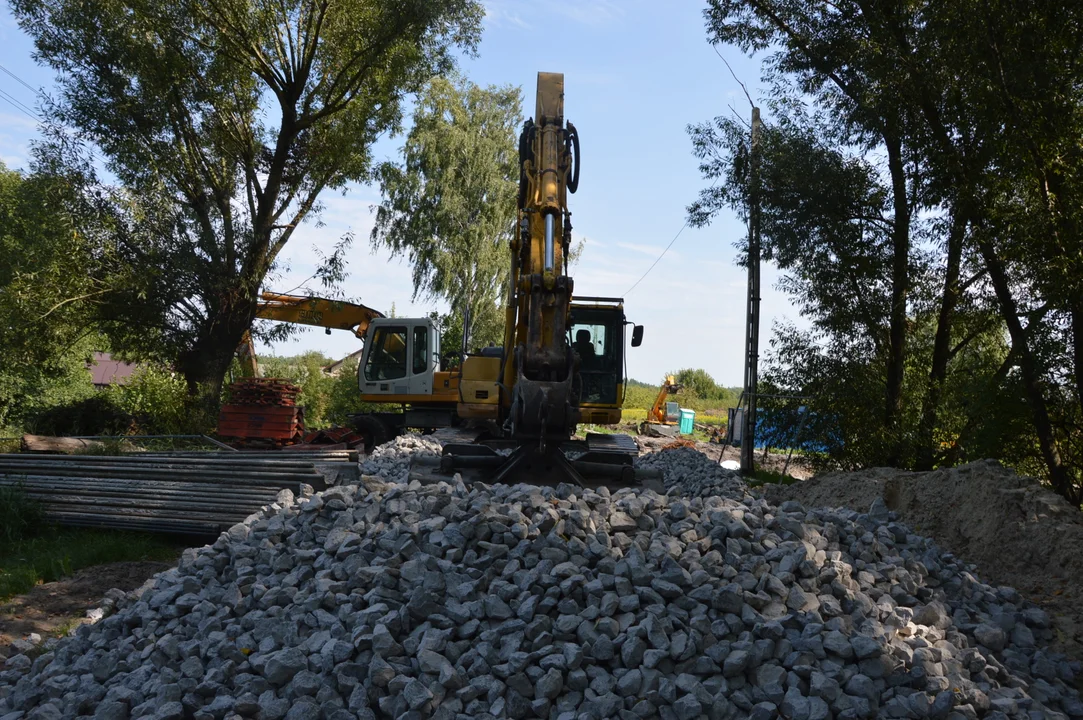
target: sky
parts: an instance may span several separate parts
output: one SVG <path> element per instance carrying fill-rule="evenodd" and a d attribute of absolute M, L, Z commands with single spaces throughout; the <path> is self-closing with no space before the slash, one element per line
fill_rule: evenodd
<path fill-rule="evenodd" d="M 686 208 L 708 183 L 701 178 L 686 127 L 726 113 L 750 114 L 748 99 L 718 54 L 722 54 L 757 102 L 765 96 L 758 61 L 746 58 L 737 48 L 708 45 L 702 14 L 705 3 L 681 0 L 662 3 L 639 0 L 550 0 L 542 5 L 524 0 L 485 0 L 486 18 L 477 57 L 462 57 L 460 71 L 478 85 L 521 85 L 526 115 L 532 115 L 537 71 L 562 72 L 565 76 L 565 115 L 579 130 L 583 160 L 578 193 L 569 197 L 575 235 L 586 240 L 584 252 L 573 273 L 578 294 L 624 297 L 627 319 L 645 326 L 643 346 L 628 349 L 628 375 L 643 382 L 661 382 L 665 373 L 688 367 L 703 368 L 724 386 L 742 385 L 747 272 L 735 264 L 735 244 L 744 236 L 745 227 L 733 213 L 720 214 L 708 228 L 685 227 Z M 346 296 L 386 312 L 394 306 L 396 316 L 419 316 L 446 306 L 423 298 L 414 300 L 408 261 L 370 248 L 373 208 L 381 200 L 378 186 L 352 186 L 344 193 L 326 193 L 321 223 L 309 222 L 299 228 L 282 256 L 288 268 L 269 290 L 289 291 L 311 276 L 318 262 L 347 231 L 357 238 L 349 252 L 349 275 L 342 288 Z M 10 168 L 26 168 L 37 122 L 10 101 L 36 108 L 35 93 L 19 82 L 48 92 L 54 87 L 53 71 L 34 63 L 31 44 L 4 3 L 0 17 L 0 65 L 12 74 L 0 71 L 0 159 Z M 313 329 L 277 343 L 257 345 L 257 353 L 289 355 L 315 349 L 337 359 L 360 348 L 351 333 Z M 802 322 L 787 296 L 775 288 L 779 273 L 767 263 L 762 269 L 761 354 L 776 321 Z M 376 159 L 395 159 L 403 139 L 383 138 L 375 147 Z"/>

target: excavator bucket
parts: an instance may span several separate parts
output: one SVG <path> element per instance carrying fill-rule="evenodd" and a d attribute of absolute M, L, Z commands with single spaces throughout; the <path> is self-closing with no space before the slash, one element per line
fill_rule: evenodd
<path fill-rule="evenodd" d="M 439 458 L 416 458 L 409 477 L 427 484 L 450 479 L 458 473 L 466 483 L 481 482 L 488 484 L 526 484 L 554 486 L 564 483 L 582 487 L 618 489 L 624 487 L 645 487 L 664 492 L 661 474 L 656 471 L 635 468 L 634 461 L 638 454 L 638 448 L 632 438 L 626 435 L 588 434 L 585 440 L 570 440 L 560 445 L 534 443 L 516 444 L 505 441 L 489 441 L 482 444 L 448 443 Z"/>

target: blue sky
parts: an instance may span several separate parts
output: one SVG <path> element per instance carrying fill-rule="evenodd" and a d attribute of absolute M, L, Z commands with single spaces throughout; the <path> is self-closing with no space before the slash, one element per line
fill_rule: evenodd
<path fill-rule="evenodd" d="M 734 264 L 734 244 L 745 232 L 735 215 L 720 216 L 708 229 L 685 229 L 671 249 L 631 294 L 626 294 L 681 229 L 686 208 L 703 186 L 685 126 L 732 111 L 749 114 L 745 95 L 705 37 L 701 2 L 674 0 L 664 3 L 628 0 L 550 0 L 543 5 L 522 0 L 484 0 L 487 12 L 478 58 L 463 58 L 462 72 L 478 84 L 513 84 L 523 87 L 525 113 L 532 115 L 536 72 L 552 71 L 565 73 L 565 114 L 580 131 L 583 161 L 579 192 L 569 198 L 576 235 L 588 241 L 575 273 L 576 291 L 585 295 L 625 296 L 628 319 L 646 326 L 643 346 L 629 351 L 629 376 L 648 382 L 660 381 L 665 372 L 685 367 L 702 367 L 727 386 L 741 385 L 746 272 Z M 289 269 L 273 289 L 288 290 L 313 272 L 315 248 L 327 250 L 348 230 L 356 234 L 345 293 L 371 306 L 401 315 L 422 314 L 439 306 L 431 302 L 413 302 L 409 268 L 404 261 L 370 249 L 372 206 L 380 201 L 377 187 L 355 186 L 346 193 L 325 195 L 321 227 L 311 222 L 300 228 L 284 253 Z M 34 94 L 6 73 L 0 72 L 0 159 L 10 167 L 25 167 L 36 123 L 5 100 L 3 93 L 33 108 Z M 0 21 L 0 64 L 31 85 L 48 91 L 53 85 L 52 71 L 34 64 L 31 44 L 4 5 Z M 327 335 L 316 329 L 257 351 L 291 355 L 311 348 L 339 358 L 360 347 L 349 332 Z M 787 297 L 773 288 L 778 272 L 765 265 L 761 336 L 765 345 L 774 321 L 798 318 Z M 759 65 L 731 47 L 719 50 L 756 97 L 762 97 Z M 402 138 L 388 138 L 377 144 L 377 158 L 394 157 Z"/>

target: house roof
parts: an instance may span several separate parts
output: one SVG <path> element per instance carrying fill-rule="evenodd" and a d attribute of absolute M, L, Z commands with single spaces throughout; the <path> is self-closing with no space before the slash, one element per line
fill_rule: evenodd
<path fill-rule="evenodd" d="M 324 367 L 322 372 L 329 374 L 333 374 L 339 371 L 346 362 L 354 358 L 360 358 L 363 352 L 363 348 L 362 348 L 333 363 Z"/>
<path fill-rule="evenodd" d="M 125 384 L 138 368 L 138 365 L 113 359 L 109 353 L 94 352 L 90 363 L 88 363 L 88 369 L 91 373 L 93 385 L 104 386 L 114 384 Z"/>

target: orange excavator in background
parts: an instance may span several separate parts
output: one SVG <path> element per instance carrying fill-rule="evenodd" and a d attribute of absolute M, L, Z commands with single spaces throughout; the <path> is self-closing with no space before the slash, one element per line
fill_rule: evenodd
<path fill-rule="evenodd" d="M 665 378 L 658 395 L 644 422 L 640 425 L 640 433 L 644 435 L 663 436 L 675 436 L 680 417 L 680 410 L 677 401 L 669 401 L 669 397 L 676 394 L 683 386 L 676 382 L 675 376 L 670 375 Z"/>

